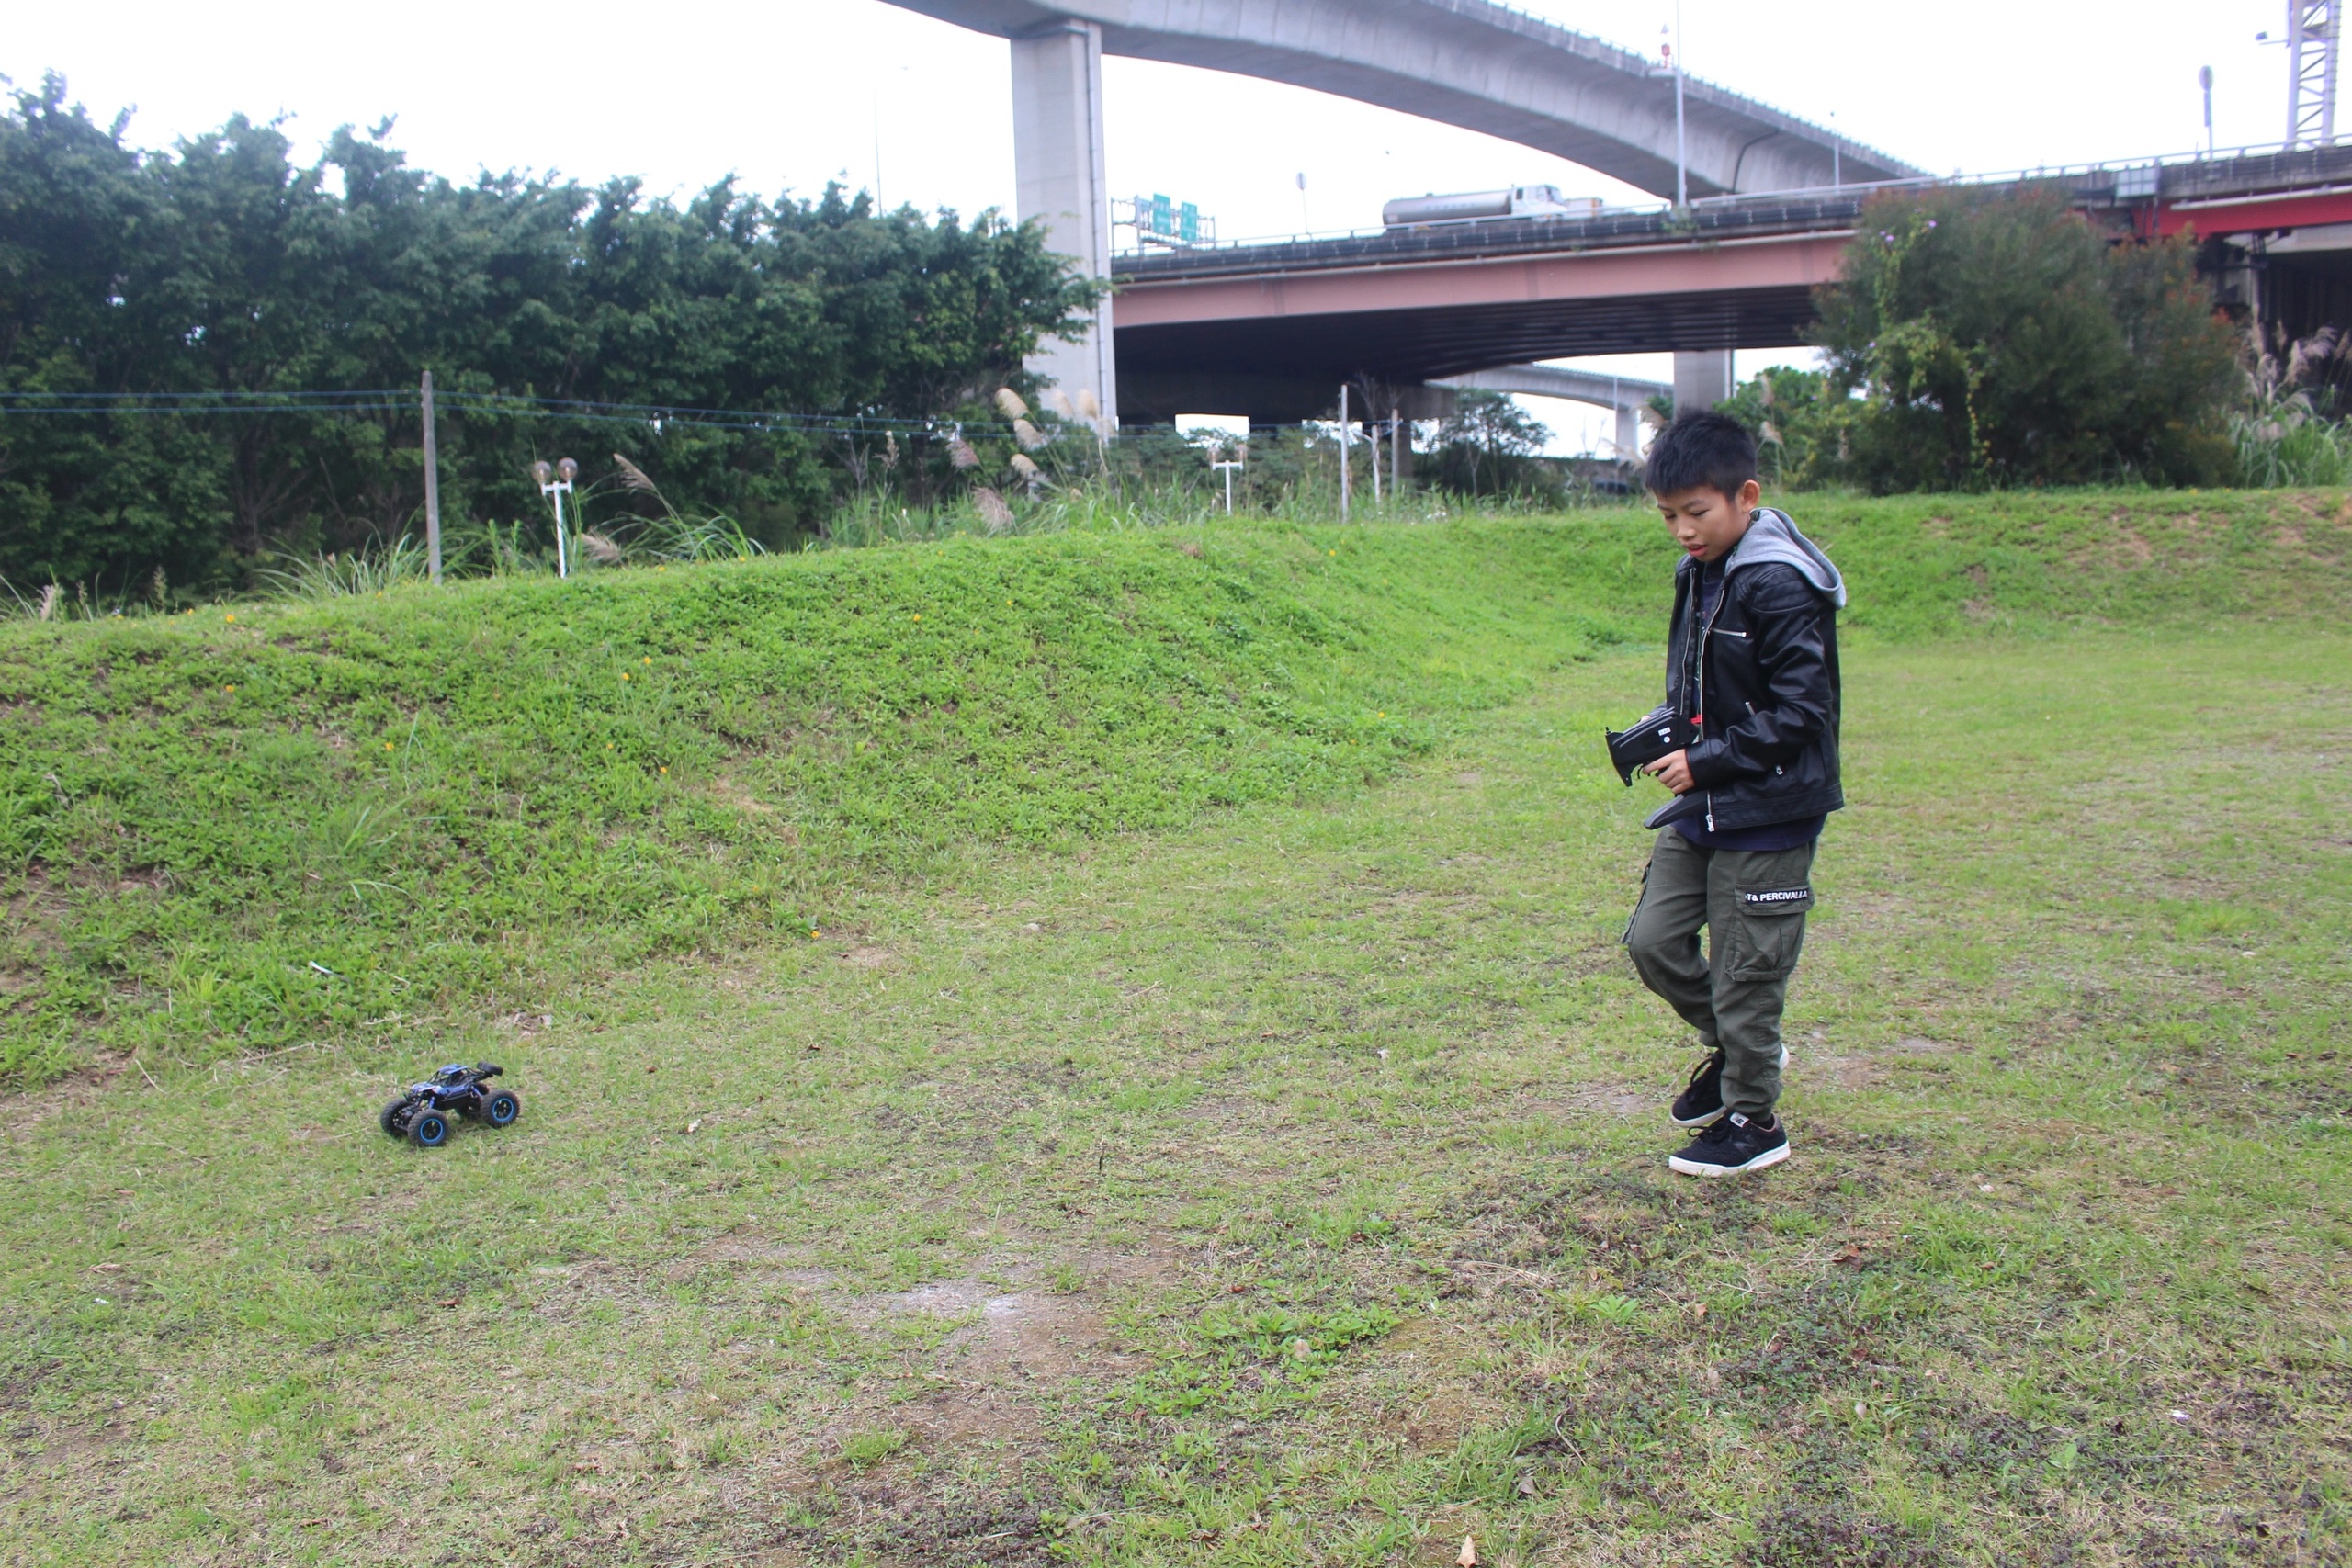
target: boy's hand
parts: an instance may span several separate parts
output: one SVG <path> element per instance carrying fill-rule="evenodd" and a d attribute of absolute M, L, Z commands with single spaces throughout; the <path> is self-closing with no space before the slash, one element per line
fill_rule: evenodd
<path fill-rule="evenodd" d="M 1645 766 L 1643 771 L 1657 778 L 1673 793 L 1679 795 L 1690 792 L 1695 785 L 1689 769 L 1686 750 L 1678 750 Z"/>

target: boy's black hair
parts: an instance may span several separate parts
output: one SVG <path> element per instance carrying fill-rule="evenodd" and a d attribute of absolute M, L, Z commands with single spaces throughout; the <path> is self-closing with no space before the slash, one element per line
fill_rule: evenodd
<path fill-rule="evenodd" d="M 1666 495 L 1698 488 L 1712 488 L 1728 498 L 1736 498 L 1742 486 L 1758 477 L 1758 450 L 1750 432 L 1735 419 L 1711 410 L 1679 414 L 1653 443 L 1644 471 L 1645 487 L 1655 495 Z"/>

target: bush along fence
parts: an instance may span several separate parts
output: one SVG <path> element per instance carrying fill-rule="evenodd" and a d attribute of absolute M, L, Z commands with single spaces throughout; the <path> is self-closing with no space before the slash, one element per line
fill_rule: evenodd
<path fill-rule="evenodd" d="M 424 373 L 416 387 L 326 391 L 116 395 L 0 392 L 0 432 L 38 423 L 64 425 L 78 438 L 164 451 L 182 442 L 371 453 L 372 474 L 332 528 L 195 563 L 121 542 L 96 569 L 76 579 L 44 559 L 17 560 L 0 604 L 42 617 L 165 609 L 227 592 L 311 595 L 376 591 L 396 581 L 598 569 L 944 536 L 1159 524 L 1238 512 L 1317 520 L 1570 505 L 1623 495 L 1628 481 L 1621 464 L 1541 458 L 1549 431 L 1527 417 L 1497 419 L 1474 392 L 1455 417 L 1419 423 L 1389 418 L 1217 430 L 1156 426 L 1105 433 L 1086 410 L 1050 390 L 1038 409 L 1008 386 L 955 417 L 919 419 L 592 402 L 482 391 Z M 807 504 L 790 511 L 712 505 L 713 468 L 806 468 Z M 146 498 L 152 507 L 202 502 L 167 493 Z"/>

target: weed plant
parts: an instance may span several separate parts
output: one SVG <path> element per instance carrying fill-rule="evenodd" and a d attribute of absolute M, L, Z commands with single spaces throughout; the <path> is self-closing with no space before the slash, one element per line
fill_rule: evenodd
<path fill-rule="evenodd" d="M 2230 428 L 2241 483 L 2256 487 L 2342 486 L 2352 479 L 2352 427 L 2320 412 L 2309 392 L 2296 391 L 2269 400 L 2232 418 Z"/>

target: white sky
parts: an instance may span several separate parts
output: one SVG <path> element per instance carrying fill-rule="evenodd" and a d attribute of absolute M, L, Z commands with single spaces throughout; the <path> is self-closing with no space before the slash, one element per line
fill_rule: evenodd
<path fill-rule="evenodd" d="M 416 165 L 464 180 L 480 169 L 553 171 L 591 181 L 632 173 L 656 191 L 689 190 L 732 171 L 753 191 L 814 193 L 830 177 L 927 208 L 1011 207 L 1012 165 L 1007 45 L 873 0 L 691 0 L 657 8 L 586 0 L 560 6 L 437 0 L 360 8 L 252 0 L 222 9 L 119 0 L 107 6 L 17 5 L 0 39 L 0 71 L 26 89 L 53 68 L 101 121 L 132 105 L 131 141 L 162 147 L 242 111 L 260 119 L 283 115 L 297 144 L 311 151 L 338 125 L 399 117 L 391 140 Z M 2222 147 L 2278 140 L 2287 114 L 2285 51 L 2256 45 L 2256 31 L 2284 32 L 2284 0 L 1978 1 L 1920 7 L 1871 0 L 1682 0 L 1683 49 L 1690 71 L 1929 169 L 1978 172 L 2182 152 L 2203 140 L 2197 69 L 2215 68 L 2215 135 Z M 1216 218 L 1221 238 L 1377 226 L 1380 205 L 1393 196 L 1549 181 L 1569 193 L 1634 200 L 1639 194 L 1571 164 L 1478 135 L 1277 85 L 1115 58 L 1104 63 L 1113 193 L 1168 193 Z M 1521 8 L 1644 52 L 1654 52 L 1674 0 L 1521 0 Z M 1529 400 L 1571 450 L 1607 434 L 1579 405 Z M 1622 373 L 1667 378 L 1664 355 L 1607 360 Z M 1742 355 L 1741 374 L 1787 355 Z"/>

